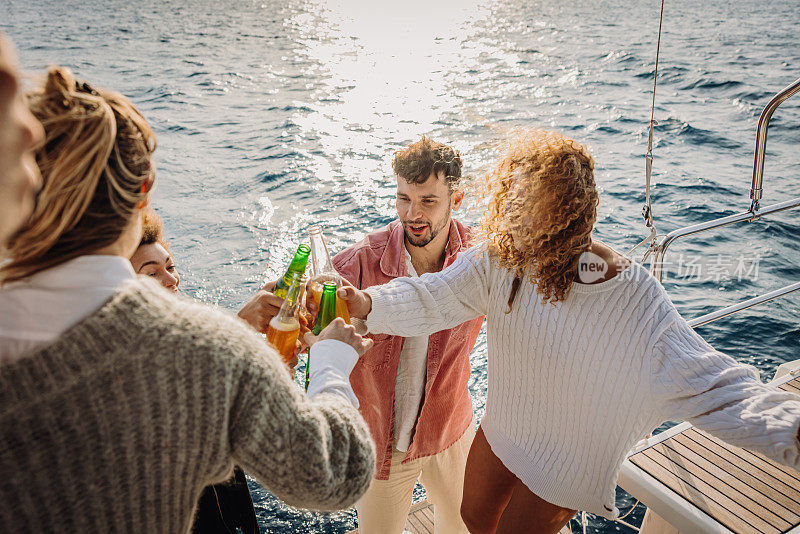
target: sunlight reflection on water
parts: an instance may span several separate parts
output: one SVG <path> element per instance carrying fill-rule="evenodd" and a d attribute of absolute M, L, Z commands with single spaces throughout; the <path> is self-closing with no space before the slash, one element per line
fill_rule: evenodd
<path fill-rule="evenodd" d="M 311 157 L 312 173 L 322 182 L 341 183 L 340 176 L 349 176 L 348 186 L 357 185 L 354 201 L 360 205 L 369 203 L 370 196 L 381 200 L 376 206 L 381 217 L 390 217 L 395 213 L 392 205 L 393 183 L 375 180 L 375 175 L 386 174 L 385 156 L 398 146 L 398 140 L 407 140 L 434 130 L 443 115 L 459 108 L 459 98 L 447 89 L 446 78 L 459 75 L 466 60 L 464 43 L 473 36 L 475 21 L 489 15 L 489 10 L 478 2 L 443 2 L 431 4 L 417 0 L 406 4 L 387 20 L 385 10 L 373 3 L 351 1 L 339 3 L 318 2 L 307 12 L 296 15 L 286 23 L 300 29 L 299 42 L 308 65 L 307 72 L 313 74 L 317 81 L 310 98 L 315 101 L 311 113 L 298 112 L 291 118 L 303 131 L 303 135 L 317 138 L 323 155 Z"/>

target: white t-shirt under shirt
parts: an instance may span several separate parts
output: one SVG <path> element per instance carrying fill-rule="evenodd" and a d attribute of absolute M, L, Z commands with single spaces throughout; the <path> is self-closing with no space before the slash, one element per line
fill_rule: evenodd
<path fill-rule="evenodd" d="M 394 398 L 395 419 L 394 430 L 394 447 L 400 451 L 407 451 L 411 443 L 423 396 L 426 382 L 429 335 L 405 337 L 399 359 Z M 407 270 L 410 277 L 418 277 L 417 273 L 413 266 L 409 252 L 404 247 L 404 251 Z"/>

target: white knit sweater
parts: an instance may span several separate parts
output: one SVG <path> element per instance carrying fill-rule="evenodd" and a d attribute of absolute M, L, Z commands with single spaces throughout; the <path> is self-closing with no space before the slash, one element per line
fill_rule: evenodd
<path fill-rule="evenodd" d="M 505 314 L 513 275 L 493 262 L 484 245 L 463 252 L 449 268 L 417 278 L 399 278 L 388 284 L 367 289 L 372 298 L 372 310 L 366 322 L 370 332 L 407 336 L 433 333 L 486 314 L 488 338 L 488 387 L 486 409 L 481 425 L 495 455 L 537 495 L 554 504 L 615 518 L 615 488 L 620 466 L 631 447 L 663 421 L 685 419 L 728 442 L 760 452 L 784 464 L 800 469 L 800 452 L 797 435 L 800 418 L 800 397 L 762 384 L 756 371 L 711 348 L 679 315 L 661 285 L 637 263 L 610 280 L 592 285 L 574 284 L 565 301 L 545 305 L 532 282 L 522 281 L 511 313 Z"/>

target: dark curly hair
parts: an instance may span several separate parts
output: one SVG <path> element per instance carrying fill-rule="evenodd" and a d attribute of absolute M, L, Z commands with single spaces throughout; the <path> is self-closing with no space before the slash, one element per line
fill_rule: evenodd
<path fill-rule="evenodd" d="M 392 165 L 395 175 L 404 179 L 409 183 L 420 184 L 426 182 L 432 173 L 438 177 L 442 171 L 451 193 L 457 189 L 462 175 L 462 160 L 459 152 L 444 144 L 423 136 L 420 140 L 399 151 L 395 152 Z"/>
<path fill-rule="evenodd" d="M 143 212 L 142 227 L 142 237 L 138 246 L 153 244 L 161 244 L 165 249 L 169 250 L 168 244 L 164 241 L 163 232 L 163 224 L 160 217 L 152 208 L 148 208 Z"/>

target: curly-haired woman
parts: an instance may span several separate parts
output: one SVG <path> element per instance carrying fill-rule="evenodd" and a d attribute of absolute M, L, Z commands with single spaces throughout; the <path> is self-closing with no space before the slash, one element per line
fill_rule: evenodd
<path fill-rule="evenodd" d="M 130 261 L 136 273 L 153 278 L 170 291 L 177 292 L 181 280 L 174 257 L 164 237 L 164 230 L 161 218 L 153 209 L 149 208 L 143 211 L 142 220 L 142 235 L 139 245 L 131 257 Z M 273 293 L 276 281 L 269 281 L 238 311 L 237 315 L 260 333 L 266 334 L 270 320 L 280 311 L 283 300 Z M 297 363 L 297 354 L 289 365 L 293 368 Z M 301 323 L 304 329 L 306 325 L 304 318 L 301 314 Z M 301 343 L 298 339 L 297 350 L 298 354 L 301 348 Z"/>
<path fill-rule="evenodd" d="M 538 130 L 517 132 L 485 183 L 484 196 L 488 203 L 482 224 L 484 243 L 462 254 L 447 270 L 413 279 L 403 278 L 361 292 L 349 287 L 340 291 L 349 301 L 351 316 L 365 318 L 371 332 L 408 336 L 431 333 L 486 314 L 488 338 L 488 386 L 486 411 L 468 458 L 461 514 L 472 533 L 511 532 L 557 533 L 579 509 L 611 518 L 616 515 L 615 486 L 621 463 L 633 444 L 665 420 L 686 419 L 723 439 L 761 452 L 789 466 L 800 467 L 799 433 L 800 397 L 761 384 L 756 371 L 711 348 L 679 315 L 661 285 L 642 267 L 592 238 L 598 200 L 592 158 L 583 146 L 558 134 Z"/>
<path fill-rule="evenodd" d="M 156 139 L 144 118 L 125 96 L 80 82 L 67 69 L 51 68 L 43 85 L 30 95 L 29 108 L 44 127 L 44 138 L 35 155 L 44 183 L 32 215 L 8 242 L 6 261 L 0 264 L 0 519 L 3 530 L 18 532 L 188 532 L 201 489 L 229 477 L 235 463 L 243 467 L 276 495 L 294 506 L 324 510 L 342 509 L 354 503 L 368 488 L 374 469 L 374 447 L 347 379 L 357 359 L 371 345 L 338 319 L 314 339 L 316 365 L 307 395 L 290 379 L 281 357 L 250 328 L 231 315 L 167 291 L 147 277 L 136 277 L 128 259 L 140 242 L 142 210 L 147 206 L 155 176 L 152 159 Z"/>
<path fill-rule="evenodd" d="M 132 265 L 136 273 L 153 278 L 169 291 L 177 291 L 180 283 L 180 279 L 174 258 L 167 243 L 164 239 L 163 223 L 159 215 L 152 209 L 146 209 L 142 217 L 142 237 L 137 248 L 130 259 Z"/>

